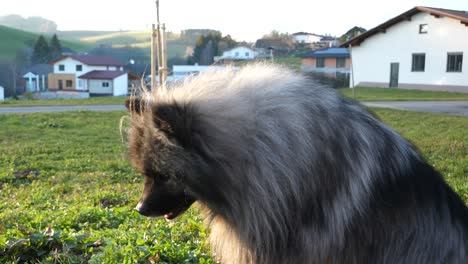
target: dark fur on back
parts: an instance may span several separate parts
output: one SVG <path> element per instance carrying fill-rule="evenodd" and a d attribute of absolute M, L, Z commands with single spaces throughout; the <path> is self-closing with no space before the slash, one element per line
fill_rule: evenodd
<path fill-rule="evenodd" d="M 147 215 L 172 218 L 183 212 L 196 200 L 202 205 L 207 225 L 211 228 L 210 240 L 217 257 L 224 263 L 468 263 L 468 211 L 465 205 L 436 172 L 406 140 L 372 116 L 357 103 L 340 97 L 333 90 L 322 87 L 302 76 L 280 67 L 255 64 L 236 71 L 230 69 L 219 72 L 202 74 L 170 90 L 148 95 L 143 99 L 128 103 L 132 118 L 129 138 L 130 160 L 146 177 L 145 191 L 138 206 L 140 212 Z"/>

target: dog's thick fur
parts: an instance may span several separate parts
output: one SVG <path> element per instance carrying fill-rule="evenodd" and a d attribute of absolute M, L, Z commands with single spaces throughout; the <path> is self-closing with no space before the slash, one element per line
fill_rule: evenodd
<path fill-rule="evenodd" d="M 206 223 L 211 228 L 210 241 L 217 258 L 223 263 L 468 263 L 468 211 L 466 206 L 437 173 L 407 141 L 370 114 L 359 104 L 339 96 L 334 90 L 325 88 L 302 76 L 280 67 L 268 65 L 252 65 L 238 71 L 231 69 L 203 74 L 189 79 L 176 87 L 127 102 L 132 119 L 129 134 L 129 153 L 132 164 L 146 176 L 145 190 L 137 208 L 144 215 L 173 218 L 182 213 L 196 200 L 204 207 Z"/>

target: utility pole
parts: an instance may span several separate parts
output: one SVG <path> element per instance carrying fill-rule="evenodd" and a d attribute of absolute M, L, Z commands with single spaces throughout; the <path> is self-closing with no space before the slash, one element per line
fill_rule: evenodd
<path fill-rule="evenodd" d="M 167 48 L 166 39 L 165 24 L 162 24 L 162 28 L 161 26 L 159 16 L 159 0 L 156 0 L 155 4 L 156 4 L 157 23 L 156 28 L 153 23 L 152 27 L 151 65 L 152 79 L 151 87 L 154 92 L 156 88 L 156 71 L 158 76 L 159 82 L 159 87 L 165 89 L 166 81 L 168 72 L 167 63 Z M 157 62 L 158 70 L 156 70 L 156 60 Z"/>

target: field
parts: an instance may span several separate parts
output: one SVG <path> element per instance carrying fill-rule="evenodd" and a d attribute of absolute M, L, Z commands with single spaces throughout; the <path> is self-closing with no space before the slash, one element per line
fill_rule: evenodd
<path fill-rule="evenodd" d="M 208 231 L 203 228 L 197 209 L 193 208 L 181 218 L 169 223 L 162 220 L 149 219 L 139 216 L 133 209 L 137 202 L 142 186 L 143 178 L 131 168 L 126 160 L 126 149 L 120 135 L 119 122 L 126 112 L 80 112 L 0 115 L 0 249 L 0 263 L 31 262 L 66 263 L 213 263 L 206 239 Z M 419 147 L 431 164 L 441 171 L 452 187 L 468 202 L 468 117 L 462 117 L 417 113 L 393 110 L 375 109 L 376 113 L 388 124 L 396 129 Z"/>

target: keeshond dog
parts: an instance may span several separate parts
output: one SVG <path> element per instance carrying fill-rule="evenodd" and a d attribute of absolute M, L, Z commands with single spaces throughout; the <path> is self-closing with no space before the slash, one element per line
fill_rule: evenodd
<path fill-rule="evenodd" d="M 409 142 L 368 112 L 360 104 L 340 96 L 332 89 L 324 87 L 301 75 L 279 66 L 260 64 L 243 67 L 239 70 L 231 69 L 205 73 L 187 79 L 174 87 L 127 101 L 130 114 L 128 136 L 129 160 L 145 177 L 144 191 L 136 208 L 141 215 L 172 219 L 183 213 L 196 201 L 202 208 L 206 223 L 210 230 L 210 240 L 216 259 L 223 263 L 437 263 L 468 263 L 468 210 L 465 204 Z"/>

